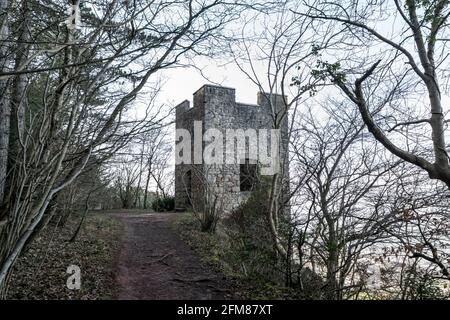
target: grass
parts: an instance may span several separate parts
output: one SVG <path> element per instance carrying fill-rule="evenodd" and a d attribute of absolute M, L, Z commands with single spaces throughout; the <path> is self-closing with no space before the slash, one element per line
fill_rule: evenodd
<path fill-rule="evenodd" d="M 196 219 L 192 213 L 185 213 L 180 215 L 174 220 L 173 227 L 185 242 L 199 255 L 203 262 L 208 264 L 217 271 L 222 273 L 228 278 L 234 280 L 236 292 L 242 299 L 293 299 L 297 298 L 296 293 L 292 290 L 279 285 L 270 281 L 262 281 L 256 277 L 252 277 L 245 273 L 245 262 L 240 260 L 235 248 L 231 247 L 224 232 L 224 227 L 219 224 L 217 233 L 209 233 L 200 231 L 200 224 Z"/>
<path fill-rule="evenodd" d="M 10 279 L 7 299 L 76 299 L 90 300 L 99 299 L 112 299 L 116 293 L 116 281 L 115 277 L 116 260 L 119 250 L 121 225 L 119 221 L 103 214 L 95 213 L 87 216 L 75 242 L 68 242 L 77 226 L 80 218 L 76 216 L 71 217 L 65 226 L 48 225 L 35 239 L 21 256 L 15 265 Z M 77 290 L 69 290 L 66 285 L 67 279 L 70 275 L 66 272 L 69 265 L 78 265 L 81 270 L 81 288 Z"/>

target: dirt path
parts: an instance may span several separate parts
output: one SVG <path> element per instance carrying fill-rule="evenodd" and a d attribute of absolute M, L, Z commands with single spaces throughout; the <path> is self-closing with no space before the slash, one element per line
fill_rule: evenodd
<path fill-rule="evenodd" d="M 122 214 L 113 214 L 123 222 L 124 229 L 122 239 L 122 246 L 118 264 L 118 277 L 119 287 L 118 299 L 233 299 L 229 282 L 224 277 L 205 266 L 195 254 L 174 232 L 171 228 L 171 220 L 179 213 L 161 213 L 135 214 L 126 213 Z"/>

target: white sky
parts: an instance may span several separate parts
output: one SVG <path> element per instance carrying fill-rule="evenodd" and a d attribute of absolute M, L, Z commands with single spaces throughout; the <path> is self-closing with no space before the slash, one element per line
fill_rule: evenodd
<path fill-rule="evenodd" d="M 210 60 L 202 59 L 198 62 L 198 67 L 207 65 L 208 67 L 202 68 L 202 72 L 192 67 L 169 69 L 159 73 L 163 80 L 162 91 L 159 96 L 159 100 L 172 106 L 176 105 L 185 100 L 189 100 L 192 107 L 192 96 L 195 91 L 205 84 L 214 84 L 234 88 L 236 89 L 236 99 L 238 102 L 256 104 L 257 95 L 258 89 L 256 85 L 248 79 L 246 75 L 235 65 L 229 64 L 225 66 L 217 64 Z M 200 74 L 203 73 L 205 77 Z"/>

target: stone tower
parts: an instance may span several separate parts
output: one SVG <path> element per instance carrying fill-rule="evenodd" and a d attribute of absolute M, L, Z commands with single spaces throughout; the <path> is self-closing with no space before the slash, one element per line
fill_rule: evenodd
<path fill-rule="evenodd" d="M 260 144 L 264 142 L 269 148 L 271 143 L 270 129 L 274 129 L 274 115 L 284 108 L 283 96 L 258 93 L 256 105 L 238 103 L 235 99 L 235 89 L 211 85 L 204 85 L 193 94 L 193 108 L 187 100 L 176 106 L 176 113 L 177 145 L 187 137 L 179 137 L 179 129 L 183 129 L 190 134 L 190 142 L 189 147 L 182 151 L 176 147 L 177 153 L 186 155 L 190 152 L 193 160 L 197 156 L 201 158 L 203 153 L 207 151 L 209 140 L 203 138 L 199 132 L 204 133 L 213 130 L 223 133 L 223 137 L 213 137 L 214 142 L 223 143 L 224 147 L 213 152 L 223 153 L 223 162 L 211 164 L 199 160 L 186 163 L 177 163 L 175 169 L 175 206 L 178 211 L 188 210 L 193 207 L 201 211 L 206 200 L 210 201 L 217 197 L 218 204 L 225 213 L 229 212 L 247 199 L 254 187 L 257 176 L 260 172 L 261 163 L 249 150 L 250 145 L 255 146 L 250 137 L 246 137 L 243 144 L 233 139 L 233 147 L 226 144 L 226 137 L 230 137 L 229 132 L 236 132 L 240 129 L 245 132 L 258 132 L 267 131 L 267 136 L 258 135 L 258 153 L 264 152 Z M 284 180 L 283 192 L 286 196 L 289 192 L 289 166 L 286 154 L 288 147 L 288 121 L 286 115 L 281 122 L 279 133 L 280 138 L 278 153 L 281 159 L 279 168 Z M 224 163 L 231 152 L 235 152 L 237 163 Z M 266 149 L 266 155 L 271 153 Z"/>

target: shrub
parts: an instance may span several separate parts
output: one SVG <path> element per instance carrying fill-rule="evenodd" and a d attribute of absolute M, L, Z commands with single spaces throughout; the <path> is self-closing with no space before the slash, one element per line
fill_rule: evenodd
<path fill-rule="evenodd" d="M 410 271 L 410 276 L 409 280 L 407 284 L 407 298 L 414 300 L 436 300 L 447 299 L 449 298 L 448 294 L 442 289 L 437 280 L 427 273 L 414 270 Z"/>
<path fill-rule="evenodd" d="M 201 226 L 201 231 L 211 233 L 215 233 L 218 221 L 220 216 L 222 212 L 222 206 L 223 202 L 219 200 L 218 195 L 214 194 L 207 194 L 204 200 L 203 209 L 199 212 L 193 212 L 199 221 Z"/>
<path fill-rule="evenodd" d="M 241 269 L 234 271 L 253 282 L 258 282 L 262 285 L 272 284 L 275 288 L 288 287 L 293 290 L 289 293 L 303 299 L 317 299 L 321 297 L 322 278 L 311 270 L 294 262 L 291 250 L 288 262 L 280 257 L 274 248 L 268 221 L 270 182 L 269 178 L 262 177 L 255 190 L 253 190 L 248 199 L 235 209 L 225 222 L 225 231 L 230 242 L 230 249 L 227 256 L 232 265 Z M 285 239 L 291 226 L 285 216 L 280 215 L 278 223 L 280 224 L 280 233 Z M 290 247 L 295 243 L 289 243 Z"/>
<path fill-rule="evenodd" d="M 240 272 L 248 278 L 266 282 L 275 280 L 278 259 L 276 253 L 273 248 L 268 227 L 267 218 L 269 191 L 268 181 L 261 179 L 260 183 L 252 192 L 247 200 L 234 210 L 225 222 L 226 228 L 226 232 L 231 243 L 233 257 L 232 260 L 235 260 L 235 264 L 241 268 Z"/>
<path fill-rule="evenodd" d="M 159 197 L 155 199 L 152 203 L 152 209 L 157 212 L 173 211 L 175 206 L 175 201 L 174 197 L 170 196 L 165 196 L 167 197 Z"/>

